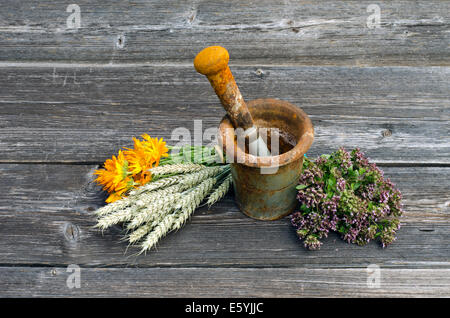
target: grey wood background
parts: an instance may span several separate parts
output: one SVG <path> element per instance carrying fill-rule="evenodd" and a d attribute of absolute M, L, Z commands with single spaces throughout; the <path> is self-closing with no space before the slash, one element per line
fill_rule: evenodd
<path fill-rule="evenodd" d="M 147 1 L 63 1 L 5 0 L 0 11 L 0 282 L 0 297 L 36 296 L 170 296 L 217 297 L 242 296 L 283 297 L 450 296 L 450 140 L 449 136 L 450 98 L 450 1 L 429 0 L 361 1 Z M 311 118 L 315 127 L 316 139 L 307 156 L 312 157 L 333 151 L 339 146 L 362 148 L 371 159 L 379 164 L 403 192 L 406 211 L 396 243 L 384 250 L 375 243 L 362 247 L 346 244 L 336 235 L 330 235 L 319 252 L 305 251 L 286 219 L 272 222 L 255 221 L 242 215 L 235 206 L 232 193 L 210 209 L 200 208 L 183 229 L 164 238 L 156 249 L 143 256 L 133 258 L 121 239 L 120 227 L 100 233 L 92 228 L 95 222 L 92 212 L 103 204 L 105 196 L 92 182 L 92 171 L 121 147 L 130 146 L 132 137 L 146 132 L 170 140 L 172 129 L 183 126 L 193 131 L 193 119 L 202 120 L 204 129 L 217 126 L 224 112 L 206 79 L 195 72 L 192 61 L 198 51 L 209 45 L 223 45 L 231 54 L 230 67 L 246 100 L 264 97 L 284 99 L 301 106 Z M 73 2 L 80 6 L 81 27 L 73 29 L 67 27 L 67 6 Z M 68 289 L 66 283 L 70 263 L 81 266 L 81 288 Z M 366 268 L 372 263 L 381 267 L 380 288 L 368 288 Z M 381 9 L 381 27 L 372 29 L 367 26 L 368 7 L 376 3 Z"/>

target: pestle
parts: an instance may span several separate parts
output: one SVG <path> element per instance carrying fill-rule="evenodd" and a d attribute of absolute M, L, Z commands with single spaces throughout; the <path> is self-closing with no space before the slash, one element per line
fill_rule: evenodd
<path fill-rule="evenodd" d="M 263 157 L 270 156 L 271 154 L 265 142 L 258 134 L 256 126 L 254 125 L 252 117 L 241 94 L 228 65 L 229 57 L 229 53 L 225 48 L 218 46 L 212 46 L 204 49 L 198 53 L 194 60 L 194 66 L 197 71 L 207 77 L 215 91 L 227 113 L 230 120 L 234 127 L 244 129 L 245 136 L 249 138 L 249 153 L 255 155 Z"/>

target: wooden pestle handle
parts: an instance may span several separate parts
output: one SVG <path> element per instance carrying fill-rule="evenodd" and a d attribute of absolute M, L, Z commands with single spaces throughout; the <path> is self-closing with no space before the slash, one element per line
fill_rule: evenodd
<path fill-rule="evenodd" d="M 194 66 L 197 72 L 207 76 L 207 77 L 228 114 L 232 123 L 235 128 L 241 127 L 245 130 L 254 126 L 252 117 L 242 96 L 232 74 L 228 65 L 229 57 L 228 51 L 224 48 L 219 46 L 212 46 L 204 49 L 198 53 L 194 60 Z"/>

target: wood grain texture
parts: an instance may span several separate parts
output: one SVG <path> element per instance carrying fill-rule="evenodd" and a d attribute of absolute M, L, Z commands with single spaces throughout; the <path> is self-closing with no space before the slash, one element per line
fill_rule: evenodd
<path fill-rule="evenodd" d="M 2 295 L 6 297 L 194 297 L 284 297 L 290 298 L 297 297 L 436 297 L 450 297 L 450 269 L 392 269 L 380 268 L 380 286 L 372 289 L 368 283 L 368 273 L 366 268 L 342 269 L 280 268 L 110 268 L 80 268 L 80 288 L 67 288 L 67 281 L 72 272 L 63 267 L 39 267 L 23 268 L 1 267 L 0 272 L 0 283 L 3 289 Z"/>
<path fill-rule="evenodd" d="M 366 22 L 374 12 L 367 9 L 372 0 L 356 1 L 282 1 L 268 0 L 251 2 L 243 1 L 168 1 L 164 0 L 124 2 L 119 0 L 109 1 L 77 1 L 81 11 L 81 29 L 69 29 L 66 22 L 71 13 L 66 12 L 68 1 L 21 1 L 9 0 L 3 1 L 0 16 L 0 61 L 57 61 L 111 63 L 127 63 L 139 61 L 192 61 L 196 53 L 206 46 L 220 44 L 230 50 L 232 59 L 253 63 L 274 64 L 284 63 L 306 65 L 450 65 L 448 45 L 450 2 L 437 0 L 405 1 L 380 0 L 375 3 L 380 6 L 381 20 L 380 28 L 369 29 Z"/>
<path fill-rule="evenodd" d="M 0 263 L 0 297 L 42 296 L 243 297 L 409 297 L 450 296 L 450 125 L 450 49 L 450 1 L 428 0 L 275 1 L 199 0 L 76 1 L 81 10 L 81 28 L 69 30 L 67 23 L 69 2 L 62 0 L 3 0 L 0 12 Z M 231 54 L 230 67 L 246 100 L 267 97 L 284 99 L 302 107 L 314 122 L 316 137 L 308 157 L 331 152 L 341 145 L 350 148 L 358 146 L 374 161 L 382 164 L 385 172 L 402 191 L 406 210 L 396 242 L 385 250 L 374 242 L 365 247 L 347 244 L 335 234 L 329 235 L 320 251 L 313 252 L 305 250 L 286 218 L 273 222 L 261 222 L 246 217 L 238 211 L 231 194 L 210 209 L 200 208 L 182 230 L 169 235 L 145 256 L 135 257 L 136 248 L 127 249 L 118 226 L 101 233 L 91 227 L 96 223 L 92 211 L 104 204 L 105 195 L 92 182 L 92 173 L 98 164 L 132 142 L 131 137 L 147 132 L 175 143 L 170 134 L 175 128 L 184 127 L 194 134 L 194 120 L 202 120 L 202 130 L 217 126 L 224 112 L 206 79 L 195 72 L 192 62 L 197 52 L 209 45 L 224 45 Z M 69 289 L 66 284 L 68 264 L 81 265 L 81 289 Z M 366 267 L 372 263 L 382 267 L 380 288 L 368 288 Z M 381 28 L 370 29 L 367 24 L 371 4 L 380 5 Z"/>
<path fill-rule="evenodd" d="M 122 234 L 119 226 L 102 232 L 92 228 L 96 224 L 92 211 L 103 204 L 105 196 L 100 193 L 98 187 L 90 184 L 94 166 L 76 165 L 43 165 L 9 164 L 0 166 L 2 189 L 0 193 L 0 263 L 4 266 L 55 265 L 66 266 L 71 263 L 89 267 L 125 267 L 129 266 L 150 267 L 282 267 L 323 268 L 364 267 L 373 262 L 387 268 L 449 268 L 450 211 L 449 178 L 450 168 L 384 168 L 385 172 L 398 186 L 403 193 L 406 213 L 402 220 L 403 226 L 398 234 L 398 240 L 387 249 L 383 249 L 374 242 L 365 247 L 347 244 L 334 234 L 326 239 L 321 250 L 316 252 L 305 250 L 289 223 L 288 218 L 272 222 L 264 222 L 251 219 L 239 212 L 230 194 L 209 211 L 204 207 L 199 209 L 183 229 L 164 238 L 155 249 L 143 256 L 137 257 L 132 255 L 139 250 L 131 248 L 126 252 L 127 244 L 120 241 Z"/>
<path fill-rule="evenodd" d="M 194 135 L 194 120 L 202 120 L 202 132 L 209 128 L 216 128 L 225 112 L 206 79 L 197 73 L 192 66 L 99 66 L 59 64 L 39 64 L 27 66 L 4 66 L 0 70 L 0 162 L 102 162 L 121 147 L 130 146 L 133 137 L 149 131 L 153 135 L 170 140 L 174 129 L 182 127 L 189 129 L 192 143 Z M 351 148 L 359 145 L 375 162 L 390 163 L 419 163 L 450 164 L 450 133 L 449 129 L 450 107 L 448 96 L 450 89 L 450 67 L 301 67 L 271 66 L 264 67 L 232 66 L 232 71 L 246 100 L 267 97 L 284 99 L 302 107 L 311 118 L 315 128 L 315 141 L 308 154 L 313 156 L 334 151 L 340 146 Z"/>

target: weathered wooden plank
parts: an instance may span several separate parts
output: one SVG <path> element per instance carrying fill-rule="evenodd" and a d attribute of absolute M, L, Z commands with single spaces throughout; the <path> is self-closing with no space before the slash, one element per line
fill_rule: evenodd
<path fill-rule="evenodd" d="M 381 267 L 378 276 L 366 268 L 338 269 L 280 268 L 116 268 L 80 268 L 79 287 L 68 288 L 67 280 L 74 286 L 73 271 L 62 267 L 50 268 L 46 267 L 2 267 L 0 271 L 0 281 L 2 288 L 1 297 L 65 297 L 69 296 L 86 297 L 234 297 L 394 297 L 450 297 L 450 269 L 390 269 Z"/>
<path fill-rule="evenodd" d="M 0 202 L 0 264 L 5 266 L 39 264 L 49 266 L 76 264 L 83 266 L 144 266 L 148 267 L 171 266 L 207 267 L 212 266 L 241 267 L 303 267 L 326 268 L 359 267 L 374 263 L 387 268 L 448 268 L 450 251 L 448 243 L 450 236 L 449 203 L 449 168 L 384 168 L 385 172 L 399 187 L 403 193 L 406 212 L 397 241 L 385 250 L 375 243 L 362 247 L 345 243 L 336 235 L 330 235 L 320 251 L 313 252 L 305 250 L 297 238 L 287 219 L 271 222 L 256 221 L 245 216 L 238 211 L 230 195 L 208 211 L 206 207 L 199 209 L 183 229 L 164 238 L 157 247 L 145 256 L 133 256 L 139 249 L 132 248 L 126 253 L 127 244 L 120 241 L 122 235 L 119 227 L 106 230 L 103 234 L 91 227 L 96 223 L 92 211 L 101 205 L 104 198 L 90 182 L 94 166 L 74 165 L 45 165 L 9 164 L 0 166 L 1 183 Z"/>
<path fill-rule="evenodd" d="M 109 63 L 145 61 L 191 61 L 197 52 L 207 45 L 220 44 L 229 49 L 234 59 L 251 63 L 289 63 L 308 65 L 450 65 L 448 22 L 450 7 L 449 1 L 428 0 L 414 1 L 399 0 L 395 1 L 381 0 L 376 2 L 380 11 L 380 28 L 374 28 L 372 1 L 281 1 L 269 0 L 252 2 L 230 1 L 148 1 L 126 2 L 117 0 L 111 1 L 94 1 L 80 0 L 76 2 L 80 9 L 80 28 L 70 28 L 72 12 L 66 12 L 69 2 L 42 0 L 37 3 L 33 0 L 21 1 L 3 1 L 0 16 L 0 61 L 67 61 Z"/>
<path fill-rule="evenodd" d="M 24 67 L 9 66 L 0 68 L 0 162 L 100 162 L 123 146 L 130 146 L 132 138 L 150 130 L 151 134 L 170 139 L 174 128 L 187 127 L 194 138 L 194 120 L 202 120 L 202 129 L 217 127 L 224 112 L 208 82 L 189 65 L 168 66 L 144 65 L 100 67 L 93 65 L 40 64 Z M 316 139 L 309 153 L 313 156 L 334 151 L 339 145 L 349 148 L 360 146 L 374 161 L 388 163 L 425 163 L 448 164 L 450 159 L 449 120 L 450 67 L 377 67 L 360 68 L 338 67 L 264 67 L 232 66 L 232 70 L 246 100 L 265 97 L 284 99 L 302 107 L 310 116 L 315 127 Z"/>

